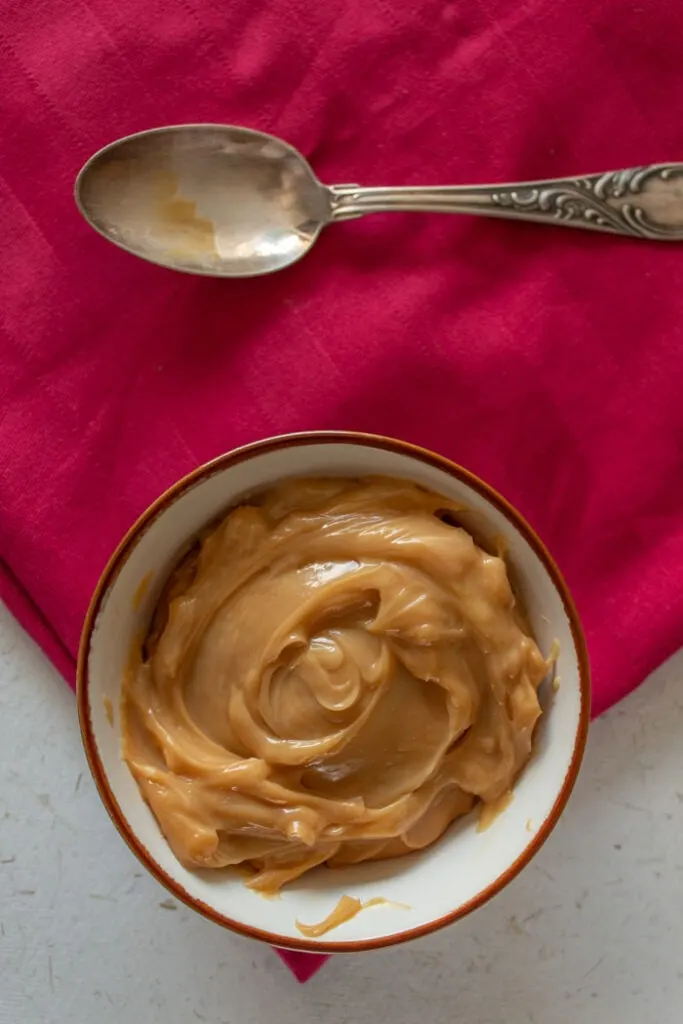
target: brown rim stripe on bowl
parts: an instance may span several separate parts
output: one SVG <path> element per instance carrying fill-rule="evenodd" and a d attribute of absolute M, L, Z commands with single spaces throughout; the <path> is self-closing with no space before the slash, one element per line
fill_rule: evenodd
<path fill-rule="evenodd" d="M 424 936 L 459 920 L 484 904 L 504 888 L 536 855 L 554 828 L 568 800 L 577 777 L 585 746 L 590 718 L 590 671 L 586 645 L 576 607 L 557 565 L 543 543 L 529 524 L 501 495 L 474 474 L 444 457 L 412 444 L 380 435 L 340 431 L 321 431 L 284 435 L 259 441 L 224 454 L 185 475 L 149 506 L 128 531 L 109 560 L 97 585 L 86 615 L 79 648 L 77 671 L 77 699 L 81 733 L 88 762 L 100 796 L 117 830 L 132 851 L 156 879 L 179 900 L 215 923 L 241 934 L 283 948 L 314 953 L 357 952 L 381 948 Z M 287 448 L 319 444 L 349 444 L 369 447 L 409 456 L 445 472 L 470 487 L 497 509 L 522 535 L 543 564 L 560 595 L 569 621 L 578 661 L 581 703 L 579 723 L 571 760 L 561 789 L 550 812 L 523 853 L 492 883 L 469 901 L 448 914 L 426 924 L 381 938 L 337 943 L 300 940 L 250 927 L 223 915 L 191 895 L 159 866 L 131 829 L 110 788 L 95 744 L 90 712 L 88 662 L 93 629 L 105 595 L 116 579 L 132 548 L 160 514 L 190 488 L 230 466 L 236 465 L 255 456 Z"/>

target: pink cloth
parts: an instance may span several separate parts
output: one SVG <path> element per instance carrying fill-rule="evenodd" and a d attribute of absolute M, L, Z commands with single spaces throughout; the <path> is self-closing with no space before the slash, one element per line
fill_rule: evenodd
<path fill-rule="evenodd" d="M 335 226 L 301 265 L 271 278 L 240 282 L 195 279 L 148 266 L 106 244 L 82 223 L 71 200 L 72 181 L 83 159 L 112 138 L 154 125 L 187 121 L 236 122 L 268 130 L 301 146 L 325 181 L 414 184 L 521 178 L 619 167 L 681 157 L 680 5 L 673 0 L 520 3 L 516 0 L 330 0 L 318 6 L 308 0 L 147 0 L 24 0 L 5 6 L 0 32 L 0 241 L 0 592 L 72 684 L 78 636 L 90 594 L 112 547 L 143 508 L 183 472 L 238 444 L 287 430 L 345 427 L 392 434 L 437 449 L 485 477 L 521 509 L 551 547 L 574 592 L 586 626 L 595 679 L 595 712 L 623 696 L 683 642 L 683 246 L 629 242 L 582 233 L 445 217 L 393 215 Z M 288 961 L 302 981 L 320 962 L 300 954 Z"/>

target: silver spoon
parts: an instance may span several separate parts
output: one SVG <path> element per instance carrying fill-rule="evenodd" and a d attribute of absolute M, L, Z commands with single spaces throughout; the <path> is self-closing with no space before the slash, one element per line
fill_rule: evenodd
<path fill-rule="evenodd" d="M 586 176 L 529 183 L 459 187 L 362 188 L 356 185 L 324 186 L 304 159 L 291 145 L 264 133 L 234 126 L 198 124 L 158 128 L 120 139 L 96 153 L 82 168 L 75 183 L 75 202 L 92 227 L 116 245 L 148 261 L 181 271 L 219 277 L 252 277 L 282 269 L 304 256 L 326 225 L 370 213 L 405 211 L 472 214 L 556 224 L 651 240 L 683 240 L 683 164 L 655 165 Z"/>

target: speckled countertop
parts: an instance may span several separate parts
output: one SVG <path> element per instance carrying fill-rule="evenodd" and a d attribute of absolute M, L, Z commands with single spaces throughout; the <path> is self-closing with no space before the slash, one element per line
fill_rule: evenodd
<path fill-rule="evenodd" d="M 268 948 L 227 934 L 178 905 L 143 871 L 115 833 L 97 797 L 82 755 L 73 695 L 5 610 L 0 606 L 0 1024 L 246 1024 L 379 1024 L 579 1024 L 680 1024 L 683 995 L 683 651 L 652 676 L 635 694 L 594 724 L 582 776 L 564 818 L 533 864 L 497 899 L 459 925 L 411 945 L 359 956 L 335 957 L 307 986 L 299 986 Z"/>

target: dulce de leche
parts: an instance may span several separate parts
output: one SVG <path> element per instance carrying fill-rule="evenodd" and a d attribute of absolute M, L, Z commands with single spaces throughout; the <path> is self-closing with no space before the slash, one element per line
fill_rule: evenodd
<path fill-rule="evenodd" d="M 482 549 L 465 529 L 442 515 L 449 501 L 403 480 L 300 479 L 279 484 L 261 497 L 230 511 L 221 522 L 206 530 L 172 576 L 158 606 L 151 632 L 125 675 L 122 700 L 123 754 L 177 859 L 190 868 L 248 867 L 250 887 L 270 893 L 319 864 L 337 866 L 402 855 L 435 842 L 455 818 L 470 811 L 476 803 L 494 804 L 505 797 L 531 753 L 533 730 L 540 714 L 537 690 L 549 667 L 530 633 L 511 586 L 503 559 Z"/>

